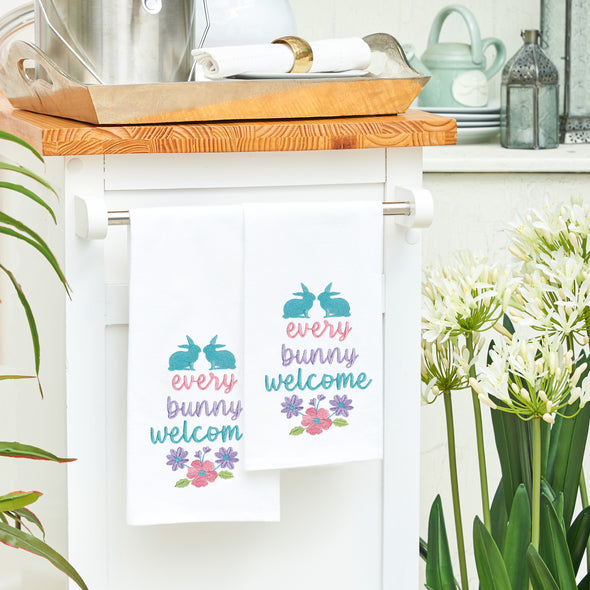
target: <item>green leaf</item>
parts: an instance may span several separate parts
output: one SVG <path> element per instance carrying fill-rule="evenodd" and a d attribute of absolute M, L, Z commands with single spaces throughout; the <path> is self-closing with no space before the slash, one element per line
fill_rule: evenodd
<path fill-rule="evenodd" d="M 431 507 L 428 526 L 428 554 L 426 566 L 426 583 L 427 587 L 433 590 L 455 590 L 456 588 L 445 525 L 441 498 L 438 494 Z"/>
<path fill-rule="evenodd" d="M 530 579 L 532 585 L 534 590 L 560 590 L 560 589 L 548 568 L 532 544 L 530 544 L 527 553 L 527 561 Z"/>
<path fill-rule="evenodd" d="M 4 162 L 0 162 L 0 169 L 12 171 L 21 174 L 30 178 L 34 180 L 47 188 L 57 196 L 57 193 L 53 187 L 44 179 L 35 173 L 28 169 L 20 165 L 14 165 Z"/>
<path fill-rule="evenodd" d="M 491 535 L 479 518 L 475 517 L 474 521 L 473 532 L 474 553 L 479 581 L 480 590 L 511 590 L 511 582 L 506 567 L 499 550 Z"/>
<path fill-rule="evenodd" d="M 564 529 L 549 498 L 542 494 L 541 496 L 540 533 L 540 540 L 539 553 L 561 590 L 571 590 L 576 589 L 575 574 L 565 535 Z"/>
<path fill-rule="evenodd" d="M 512 590 L 526 590 L 528 586 L 528 575 L 526 557 L 527 550 L 531 540 L 531 508 L 529 498 L 525 487 L 522 483 L 515 494 L 508 523 L 505 544 L 502 553 L 503 558 L 510 581 Z"/>
<path fill-rule="evenodd" d="M 219 472 L 218 475 L 221 479 L 225 479 L 226 480 L 234 478 L 234 476 L 232 472 L 224 470 Z"/>
<path fill-rule="evenodd" d="M 191 482 L 191 480 L 184 478 L 179 480 L 178 480 L 175 485 L 176 488 L 185 488 L 189 486 Z"/>
<path fill-rule="evenodd" d="M 27 521 L 37 526 L 45 539 L 45 531 L 43 526 L 41 522 L 37 516 L 33 512 L 27 508 L 21 508 L 10 512 L 13 519 L 15 516 L 22 521 Z"/>
<path fill-rule="evenodd" d="M 16 143 L 24 147 L 33 153 L 39 160 L 43 162 L 44 160 L 40 153 L 27 142 L 24 140 L 14 135 L 4 131 L 0 131 L 0 139 L 2 139 Z"/>
<path fill-rule="evenodd" d="M 576 498 L 585 448 L 590 422 L 590 405 L 586 405 L 575 417 L 565 418 L 558 417 L 561 423 L 554 440 L 552 435 L 550 456 L 554 457 L 550 469 L 547 473 L 547 478 L 556 494 L 563 491 L 564 497 L 564 504 L 563 515 L 566 526 L 570 525 L 575 507 Z M 564 414 L 572 416 L 578 410 L 578 401 L 564 410 Z"/>
<path fill-rule="evenodd" d="M 13 285 L 17 293 L 20 302 L 25 312 L 29 326 L 34 351 L 35 367 L 35 372 L 38 380 L 39 379 L 40 361 L 40 349 L 39 338 L 35 320 L 30 306 L 18 282 L 12 273 L 1 264 L 0 265 L 0 269 L 6 273 Z M 43 393 L 39 381 L 39 387 L 41 395 L 43 398 Z"/>
<path fill-rule="evenodd" d="M 340 418 L 336 418 L 333 422 L 334 426 L 341 427 L 347 426 L 350 424 L 344 419 Z"/>
<path fill-rule="evenodd" d="M 503 323 L 502 321 L 503 326 L 510 334 L 514 334 L 515 330 L 513 323 L 507 313 L 504 313 L 503 318 Z"/>
<path fill-rule="evenodd" d="M 42 496 L 41 492 L 34 491 L 30 492 L 17 491 L 4 495 L 0 496 L 0 512 L 12 511 L 23 508 L 35 502 Z"/>
<path fill-rule="evenodd" d="M 574 570 L 577 573 L 583 558 L 590 535 L 590 507 L 587 507 L 581 511 L 567 532 L 567 542 L 571 557 Z"/>
<path fill-rule="evenodd" d="M 2 380 L 6 380 L 27 379 L 31 379 L 31 378 L 35 379 L 37 377 L 33 375 L 32 376 L 14 375 L 0 375 L 0 381 Z"/>
<path fill-rule="evenodd" d="M 86 585 L 78 573 L 68 561 L 57 552 L 44 542 L 30 534 L 5 524 L 0 523 L 0 542 L 15 548 L 24 549 L 28 551 L 44 558 L 67 575 L 83 590 L 88 590 Z"/>
<path fill-rule="evenodd" d="M 50 206 L 44 200 L 35 193 L 29 189 L 21 185 L 10 182 L 4 181 L 0 181 L 0 188 L 3 188 L 14 191 L 23 195 L 32 200 L 39 205 L 48 211 L 50 215 L 54 222 L 57 222 L 55 214 Z"/>
<path fill-rule="evenodd" d="M 305 428 L 301 426 L 297 426 L 299 427 L 294 427 L 290 432 L 289 434 L 295 436 L 301 435 L 304 431 L 305 433 Z"/>
<path fill-rule="evenodd" d="M 590 574 L 587 574 L 581 581 L 578 585 L 578 590 L 590 590 Z"/>
<path fill-rule="evenodd" d="M 508 519 L 508 514 L 506 508 L 504 496 L 504 486 L 500 480 L 490 508 L 491 522 L 491 528 L 492 536 L 501 552 L 503 550 L 506 534 Z"/>
<path fill-rule="evenodd" d="M 0 456 L 54 461 L 60 463 L 73 461 L 76 459 L 62 458 L 58 457 L 44 450 L 34 446 L 22 444 L 17 442 L 10 442 L 0 441 Z"/>

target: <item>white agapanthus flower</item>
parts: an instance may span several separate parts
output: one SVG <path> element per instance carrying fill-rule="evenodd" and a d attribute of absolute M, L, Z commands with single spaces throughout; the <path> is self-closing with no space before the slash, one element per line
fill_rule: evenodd
<path fill-rule="evenodd" d="M 585 362 L 576 368 L 573 362 L 573 352 L 565 348 L 559 339 L 536 339 L 519 337 L 514 335 L 511 340 L 499 340 L 490 352 L 491 363 L 480 370 L 478 379 L 470 379 L 470 384 L 478 394 L 480 400 L 491 407 L 515 414 L 524 419 L 541 416 L 546 422 L 554 423 L 555 415 L 566 406 L 572 404 L 579 399 L 581 408 L 590 398 L 590 380 L 586 377 L 580 384 L 580 378 L 586 367 Z"/>
<path fill-rule="evenodd" d="M 509 270 L 488 263 L 486 258 L 466 252 L 457 254 L 452 265 L 427 267 L 424 273 L 423 286 L 423 337 L 430 342 L 464 333 L 482 332 L 494 326 L 501 318 L 518 283 Z"/>
<path fill-rule="evenodd" d="M 467 348 L 465 336 L 459 335 L 454 337 L 440 338 L 432 342 L 422 338 L 422 361 L 421 365 L 422 395 L 423 403 L 430 404 L 442 393 L 463 389 L 469 386 L 469 372 L 475 357 L 471 358 Z M 475 338 L 475 345 L 479 347 L 480 338 Z"/>

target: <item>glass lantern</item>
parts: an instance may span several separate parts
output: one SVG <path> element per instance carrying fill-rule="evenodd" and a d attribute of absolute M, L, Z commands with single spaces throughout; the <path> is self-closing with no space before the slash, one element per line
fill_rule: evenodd
<path fill-rule="evenodd" d="M 533 149 L 556 148 L 559 144 L 558 127 L 559 123 L 558 112 L 558 71 L 539 45 L 540 35 L 539 30 L 526 30 L 521 33 L 524 43 L 520 50 L 506 63 L 502 75 L 501 104 L 501 143 L 503 147 L 510 148 Z"/>

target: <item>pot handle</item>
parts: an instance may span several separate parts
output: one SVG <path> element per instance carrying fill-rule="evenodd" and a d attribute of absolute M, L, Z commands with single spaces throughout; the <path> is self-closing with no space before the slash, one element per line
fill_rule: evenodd
<path fill-rule="evenodd" d="M 496 50 L 496 56 L 494 61 L 490 67 L 485 72 L 486 77 L 489 81 L 502 67 L 506 59 L 506 51 L 504 43 L 500 39 L 494 38 L 486 38 L 482 40 L 482 48 L 484 52 L 491 46 L 494 46 Z"/>
<path fill-rule="evenodd" d="M 450 5 L 440 10 L 435 17 L 431 29 L 428 40 L 428 46 L 432 46 L 438 42 L 442 26 L 444 21 L 451 13 L 456 12 L 462 16 L 466 24 L 469 31 L 471 42 L 471 53 L 472 61 L 477 65 L 482 65 L 484 62 L 484 58 L 480 31 L 476 20 L 472 12 L 464 6 L 460 5 Z"/>

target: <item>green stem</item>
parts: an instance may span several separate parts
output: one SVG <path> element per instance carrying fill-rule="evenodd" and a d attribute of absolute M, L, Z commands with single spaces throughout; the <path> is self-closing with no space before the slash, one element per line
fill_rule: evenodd
<path fill-rule="evenodd" d="M 459 493 L 455 441 L 454 425 L 451 392 L 445 391 L 443 395 L 445 411 L 448 446 L 448 450 L 450 474 L 453 504 L 455 525 L 462 590 L 468 590 L 468 582 L 464 540 Z"/>
<path fill-rule="evenodd" d="M 540 506 L 541 484 L 541 420 L 539 416 L 535 416 L 532 421 L 533 431 L 533 453 L 532 476 L 532 517 L 531 540 L 532 544 L 538 552 L 540 535 Z"/>
<path fill-rule="evenodd" d="M 580 496 L 582 505 L 582 508 L 586 508 L 589 505 L 587 488 L 585 478 L 584 467 L 581 468 L 579 483 Z M 587 545 L 586 557 L 587 561 L 587 571 L 590 571 L 590 540 L 588 540 Z"/>
<path fill-rule="evenodd" d="M 489 498 L 487 472 L 482 421 L 481 406 L 476 392 L 472 389 L 472 398 L 475 424 L 477 447 L 482 505 L 483 519 L 486 528 L 491 534 L 491 518 Z M 466 340 L 470 361 L 474 358 L 473 340 L 472 333 L 468 333 Z M 470 377 L 476 378 L 475 366 L 471 363 L 470 372 Z"/>

